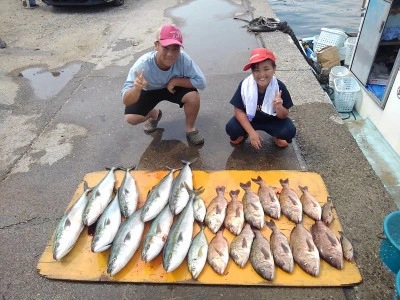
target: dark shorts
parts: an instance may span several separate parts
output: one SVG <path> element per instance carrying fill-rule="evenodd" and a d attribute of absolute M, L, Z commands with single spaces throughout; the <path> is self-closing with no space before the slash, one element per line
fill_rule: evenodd
<path fill-rule="evenodd" d="M 175 87 L 175 93 L 170 93 L 167 88 L 156 90 L 152 90 L 148 91 L 142 90 L 141 94 L 138 101 L 134 104 L 125 107 L 125 114 L 135 114 L 145 116 L 159 103 L 165 100 L 177 104 L 181 107 L 183 107 L 182 98 L 188 93 L 193 91 L 197 91 L 197 89 L 191 88 Z"/>

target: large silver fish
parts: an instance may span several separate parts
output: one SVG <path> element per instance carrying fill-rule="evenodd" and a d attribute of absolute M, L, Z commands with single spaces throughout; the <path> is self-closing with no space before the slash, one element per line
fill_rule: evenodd
<path fill-rule="evenodd" d="M 259 188 L 257 193 L 258 195 L 264 211 L 264 213 L 273 218 L 278 219 L 280 218 L 281 213 L 281 209 L 279 200 L 274 191 L 273 188 L 266 184 L 263 179 L 259 176 L 255 179 L 252 178 L 252 181 L 259 185 Z"/>
<path fill-rule="evenodd" d="M 239 235 L 234 237 L 230 245 L 230 255 L 234 262 L 241 268 L 243 268 L 249 259 L 251 248 L 255 235 L 249 223 L 247 223 Z"/>
<path fill-rule="evenodd" d="M 327 226 L 321 221 L 316 221 L 311 227 L 311 233 L 315 244 L 319 251 L 320 256 L 327 262 L 334 267 L 338 269 L 343 269 L 343 252 L 341 244 L 338 239 L 328 226 Z"/>
<path fill-rule="evenodd" d="M 290 239 L 290 243 L 293 255 L 294 261 L 307 273 L 313 276 L 318 276 L 320 269 L 320 259 L 319 252 L 317 248 L 314 243 L 311 233 L 304 227 L 302 223 L 298 223 L 291 231 Z"/>
<path fill-rule="evenodd" d="M 138 199 L 139 195 L 138 190 L 136 185 L 136 181 L 132 175 L 131 175 L 130 171 L 136 167 L 130 167 L 132 168 L 127 168 L 122 182 L 118 194 L 118 199 L 121 211 L 124 217 L 127 218 L 137 209 Z"/>
<path fill-rule="evenodd" d="M 165 205 L 164 209 L 159 213 L 157 217 L 153 220 L 147 233 L 143 244 L 141 257 L 143 261 L 148 262 L 154 259 L 162 250 L 166 242 L 170 229 L 172 225 L 174 216 L 170 209 L 168 205 Z"/>
<path fill-rule="evenodd" d="M 264 213 L 260 200 L 257 194 L 254 193 L 251 189 L 251 182 L 249 181 L 245 184 L 240 182 L 240 186 L 245 192 L 242 200 L 244 211 L 244 216 L 246 221 L 255 228 L 259 229 L 263 228 L 265 222 Z"/>
<path fill-rule="evenodd" d="M 333 204 L 332 199 L 331 197 L 327 197 L 327 202 L 322 206 L 321 219 L 324 223 L 328 226 L 333 222 L 334 218 L 332 210 Z"/>
<path fill-rule="evenodd" d="M 271 248 L 274 259 L 275 264 L 285 271 L 289 273 L 293 271 L 294 267 L 294 263 L 293 256 L 289 243 L 285 235 L 281 233 L 272 218 L 269 222 L 267 220 L 266 224 L 272 231 L 270 236 L 270 240 Z"/>
<path fill-rule="evenodd" d="M 203 226 L 194 238 L 190 247 L 188 253 L 187 261 L 189 270 L 193 278 L 196 279 L 202 271 L 205 265 L 207 259 L 208 247 L 206 236 L 204 232 L 204 228 Z"/>
<path fill-rule="evenodd" d="M 97 223 L 94 236 L 93 237 L 91 245 L 91 250 L 96 253 L 101 252 L 111 247 L 111 245 L 117 233 L 119 227 L 121 223 L 121 213 L 118 200 L 118 191 L 115 197 L 104 211 L 98 220 Z"/>
<path fill-rule="evenodd" d="M 87 184 L 88 183 L 84 182 L 84 190 L 80 197 L 68 211 L 64 214 L 59 223 L 57 227 L 54 239 L 52 250 L 54 259 L 59 260 L 67 254 L 72 249 L 84 228 L 83 219 L 83 212 L 87 204 L 88 199 L 87 195 L 91 190 L 91 188 L 88 188 Z"/>
<path fill-rule="evenodd" d="M 199 197 L 195 197 L 193 204 L 194 208 L 194 214 L 195 220 L 202 223 L 204 221 L 206 214 L 206 207 L 203 199 Z"/>
<path fill-rule="evenodd" d="M 217 274 L 221 275 L 225 272 L 229 259 L 229 245 L 227 239 L 223 235 L 223 229 L 218 231 L 209 244 L 207 256 L 207 261 L 212 268 Z"/>
<path fill-rule="evenodd" d="M 214 197 L 207 208 L 205 219 L 205 223 L 212 232 L 215 233 L 218 231 L 223 223 L 226 216 L 226 211 L 228 202 L 224 195 L 225 191 L 225 186 L 218 186 L 216 189 L 217 195 L 218 196 Z"/>
<path fill-rule="evenodd" d="M 274 279 L 275 272 L 275 268 L 273 256 L 271 252 L 271 247 L 269 241 L 263 236 L 259 230 L 255 229 L 254 228 L 255 238 L 252 244 L 250 255 L 250 260 L 254 270 L 263 278 L 270 281 Z"/>
<path fill-rule="evenodd" d="M 186 206 L 189 199 L 189 193 L 185 186 L 185 182 L 191 190 L 193 187 L 193 176 L 192 171 L 189 165 L 194 162 L 182 161 L 185 165 L 180 171 L 174 180 L 172 184 L 170 195 L 168 201 L 171 211 L 176 215 L 180 213 Z"/>
<path fill-rule="evenodd" d="M 280 203 L 282 212 L 288 219 L 295 223 L 302 223 L 302 204 L 300 200 L 295 191 L 292 190 L 289 186 L 289 180 L 288 178 L 284 180 L 280 179 L 280 184 L 282 185 L 282 189 L 279 198 Z"/>
<path fill-rule="evenodd" d="M 321 213 L 322 209 L 321 206 L 314 196 L 310 193 L 307 186 L 302 186 L 298 186 L 302 193 L 300 199 L 304 213 L 311 218 L 315 220 L 321 220 Z"/>
<path fill-rule="evenodd" d="M 240 192 L 239 190 L 235 190 L 234 192 L 233 190 L 229 192 L 231 199 L 232 200 L 228 203 L 226 215 L 224 222 L 224 226 L 233 234 L 236 235 L 236 236 L 240 234 L 243 228 L 244 224 L 244 213 L 243 206 L 242 202 L 238 200 L 238 196 Z"/>
<path fill-rule="evenodd" d="M 165 245 L 163 251 L 163 266 L 166 272 L 171 272 L 180 266 L 187 254 L 192 241 L 193 229 L 194 224 L 193 203 L 194 198 L 204 192 L 204 187 L 197 189 L 192 190 L 185 182 L 185 187 L 186 187 L 190 195 L 188 203 L 184 209 L 173 224 L 169 234 Z"/>
<path fill-rule="evenodd" d="M 174 177 L 173 176 L 174 172 L 179 169 L 170 169 L 170 172 L 156 185 L 152 189 L 149 193 L 146 201 L 143 207 L 141 216 L 143 221 L 146 222 L 151 220 L 155 218 L 164 208 L 168 203 Z"/>
<path fill-rule="evenodd" d="M 108 173 L 93 189 L 88 198 L 88 202 L 83 214 L 83 221 L 85 225 L 89 226 L 96 222 L 100 215 L 101 215 L 112 199 L 112 193 L 114 188 L 115 180 L 114 172 L 115 168 L 113 166 Z"/>
<path fill-rule="evenodd" d="M 113 276 L 126 266 L 126 265 L 133 256 L 137 250 L 140 244 L 144 229 L 144 223 L 141 219 L 141 207 L 131 215 L 126 221 L 121 224 L 111 247 L 110 254 L 108 260 L 107 269 L 107 273 Z"/>

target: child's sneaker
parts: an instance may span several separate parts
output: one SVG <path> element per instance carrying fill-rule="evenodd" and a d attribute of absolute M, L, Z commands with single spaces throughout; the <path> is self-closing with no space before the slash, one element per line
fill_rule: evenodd
<path fill-rule="evenodd" d="M 284 140 L 276 138 L 275 136 L 274 139 L 274 140 L 277 146 L 281 148 L 284 148 L 288 146 L 288 142 Z"/>
<path fill-rule="evenodd" d="M 163 111 L 159 110 L 158 116 L 156 120 L 150 119 L 146 120 L 144 124 L 144 132 L 146 133 L 150 133 L 154 132 L 157 128 L 158 123 L 162 117 L 162 112 Z"/>

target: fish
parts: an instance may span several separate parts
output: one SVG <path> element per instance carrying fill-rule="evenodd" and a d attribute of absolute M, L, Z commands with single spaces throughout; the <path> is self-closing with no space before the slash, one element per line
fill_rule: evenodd
<path fill-rule="evenodd" d="M 331 197 L 327 197 L 327 201 L 322 207 L 321 220 L 328 226 L 331 224 L 334 219 L 333 212 L 332 213 L 333 204 L 332 199 Z"/>
<path fill-rule="evenodd" d="M 255 236 L 251 249 L 250 256 L 250 261 L 254 269 L 258 275 L 267 280 L 271 281 L 274 279 L 275 271 L 275 266 L 273 256 L 271 252 L 271 247 L 269 242 L 262 234 L 259 230 L 253 228 Z"/>
<path fill-rule="evenodd" d="M 311 227 L 311 231 L 312 237 L 321 257 L 332 266 L 338 269 L 343 269 L 343 252 L 341 244 L 338 239 L 328 226 L 327 226 L 321 221 L 316 221 Z"/>
<path fill-rule="evenodd" d="M 204 232 L 204 225 L 199 232 L 195 236 L 189 249 L 187 258 L 188 266 L 190 272 L 192 276 L 192 278 L 196 279 L 202 271 L 205 265 L 207 258 L 208 249 L 208 245 L 206 236 Z"/>
<path fill-rule="evenodd" d="M 141 208 L 139 208 L 121 224 L 116 235 L 111 247 L 107 265 L 107 273 L 111 276 L 113 276 L 123 269 L 134 255 L 139 247 L 142 237 L 144 230 L 144 223 L 141 219 Z"/>
<path fill-rule="evenodd" d="M 247 262 L 250 256 L 251 247 L 254 239 L 255 235 L 249 223 L 247 223 L 240 234 L 237 236 L 235 236 L 230 245 L 230 255 L 234 262 L 241 268 L 243 268 Z"/>
<path fill-rule="evenodd" d="M 225 186 L 218 186 L 216 189 L 217 195 L 218 196 L 214 197 L 207 208 L 205 219 L 205 223 L 212 232 L 215 233 L 218 231 L 223 223 L 226 216 L 226 211 L 228 204 L 228 202 L 224 195 L 225 191 Z"/>
<path fill-rule="evenodd" d="M 349 261 L 354 261 L 354 252 L 353 247 L 350 241 L 344 234 L 342 231 L 338 231 L 338 232 L 340 235 L 340 241 L 342 246 L 343 254 L 344 258 Z"/>
<path fill-rule="evenodd" d="M 231 200 L 228 204 L 227 208 L 226 215 L 224 222 L 224 226 L 233 234 L 237 236 L 238 235 L 240 234 L 243 228 L 244 224 L 244 216 L 243 203 L 237 199 L 240 192 L 239 190 L 234 190 L 236 191 L 231 190 L 229 193 Z"/>
<path fill-rule="evenodd" d="M 106 175 L 92 190 L 88 198 L 88 202 L 83 214 L 83 221 L 85 225 L 89 226 L 96 222 L 100 215 L 101 215 L 112 199 L 112 194 L 114 189 L 115 179 L 114 170 L 117 169 L 113 167 Z"/>
<path fill-rule="evenodd" d="M 92 189 L 88 187 L 87 183 L 88 182 L 84 181 L 84 190 L 78 199 L 68 211 L 64 214 L 59 223 L 56 229 L 54 240 L 52 248 L 53 257 L 55 260 L 59 260 L 69 253 L 75 244 L 80 235 L 84 228 L 83 217 L 83 212 L 87 204 L 88 198 L 88 194 Z"/>
<path fill-rule="evenodd" d="M 280 184 L 282 185 L 282 189 L 279 198 L 280 203 L 282 212 L 289 220 L 295 223 L 299 223 L 302 222 L 302 204 L 299 198 L 294 190 L 289 187 L 289 180 L 288 178 L 284 180 L 280 178 Z"/>
<path fill-rule="evenodd" d="M 263 179 L 259 176 L 255 179 L 252 179 L 252 181 L 259 185 L 258 193 L 257 193 L 260 199 L 264 212 L 264 213 L 273 218 L 278 219 L 280 218 L 281 214 L 281 209 L 279 200 L 272 187 L 271 187 L 265 183 Z"/>
<path fill-rule="evenodd" d="M 172 183 L 174 179 L 173 175 L 178 169 L 169 168 L 170 172 L 157 184 L 151 190 L 148 195 L 145 203 L 143 206 L 141 217 L 143 222 L 146 222 L 154 219 L 163 209 L 167 205 L 171 190 L 172 186 Z"/>
<path fill-rule="evenodd" d="M 139 194 L 135 178 L 131 175 L 130 171 L 136 167 L 130 167 L 132 168 L 127 168 L 122 182 L 118 194 L 118 199 L 121 211 L 124 217 L 127 218 L 135 211 L 136 211 L 138 202 Z M 125 170 L 120 167 L 119 169 Z"/>
<path fill-rule="evenodd" d="M 142 249 L 141 257 L 143 261 L 148 262 L 154 259 L 162 250 L 164 246 L 171 228 L 173 222 L 174 216 L 167 204 L 164 208 L 152 222 L 149 229 L 146 234 Z"/>
<path fill-rule="evenodd" d="M 190 162 L 182 160 L 185 165 L 184 166 L 176 177 L 173 181 L 168 201 L 171 211 L 176 215 L 180 213 L 186 206 L 189 200 L 189 193 L 185 186 L 185 182 L 191 190 L 193 187 L 193 176 L 192 171 L 189 165 L 195 161 Z"/>
<path fill-rule="evenodd" d="M 291 248 L 293 255 L 294 261 L 299 265 L 302 270 L 311 275 L 315 277 L 319 276 L 320 268 L 320 257 L 319 252 L 313 240 L 311 233 L 304 227 L 302 223 L 297 223 L 295 227 L 292 230 L 290 236 L 290 242 Z"/>
<path fill-rule="evenodd" d="M 245 184 L 240 182 L 240 188 L 244 189 L 245 193 L 242 199 L 245 220 L 251 225 L 256 228 L 259 229 L 263 228 L 264 224 L 264 212 L 259 198 L 251 189 L 251 182 L 249 181 Z"/>
<path fill-rule="evenodd" d="M 194 214 L 195 220 L 201 223 L 204 222 L 205 217 L 206 213 L 206 206 L 203 199 L 199 197 L 195 197 L 193 204 Z"/>
<path fill-rule="evenodd" d="M 113 241 L 117 233 L 119 227 L 121 223 L 121 213 L 118 200 L 118 190 L 116 195 L 102 214 L 99 218 L 97 222 L 95 232 L 92 240 L 91 247 L 92 252 L 98 253 L 110 248 Z"/>
<path fill-rule="evenodd" d="M 193 202 L 194 198 L 204 192 L 204 188 L 202 187 L 192 190 L 185 181 L 185 187 L 189 194 L 189 200 L 186 206 L 173 224 L 169 234 L 165 245 L 163 251 L 163 267 L 167 273 L 171 272 L 178 268 L 184 260 L 187 254 L 192 241 L 193 229 L 194 223 Z"/>
<path fill-rule="evenodd" d="M 207 256 L 207 262 L 217 274 L 221 275 L 225 272 L 229 259 L 229 245 L 227 239 L 223 235 L 223 229 L 217 232 L 217 233 L 210 242 L 208 249 Z"/>
<path fill-rule="evenodd" d="M 274 259 L 275 264 L 286 272 L 291 273 L 294 268 L 294 262 L 293 255 L 291 250 L 290 245 L 285 235 L 280 232 L 273 219 L 269 220 L 271 221 L 266 221 L 266 225 L 273 231 L 270 236 L 270 240 L 271 248 Z"/>
<path fill-rule="evenodd" d="M 300 186 L 301 185 L 298 186 L 302 193 L 300 200 L 301 201 L 303 210 L 306 215 L 315 220 L 321 220 L 321 214 L 322 210 L 321 206 L 314 196 L 310 194 L 309 189 L 308 191 L 308 186 Z"/>

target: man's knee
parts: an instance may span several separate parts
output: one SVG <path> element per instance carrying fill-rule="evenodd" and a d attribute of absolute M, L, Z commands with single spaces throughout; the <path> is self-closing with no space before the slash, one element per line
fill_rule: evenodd
<path fill-rule="evenodd" d="M 143 118 L 145 117 L 141 116 L 132 114 L 129 114 L 125 115 L 125 118 L 126 122 L 130 124 L 131 125 L 136 125 L 143 122 Z"/>
<path fill-rule="evenodd" d="M 189 103 L 196 104 L 200 102 L 200 96 L 198 92 L 199 91 L 192 91 L 187 93 L 186 93 L 182 99 L 182 103 L 184 104 Z"/>

